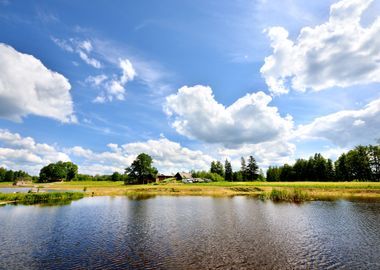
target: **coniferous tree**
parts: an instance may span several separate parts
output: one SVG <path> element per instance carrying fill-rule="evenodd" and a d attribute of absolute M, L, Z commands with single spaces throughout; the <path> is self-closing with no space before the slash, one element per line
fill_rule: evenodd
<path fill-rule="evenodd" d="M 224 169 L 222 163 L 219 161 L 212 161 L 211 164 L 210 171 L 211 173 L 215 173 L 223 177 L 224 175 Z"/>
<path fill-rule="evenodd" d="M 247 175 L 247 180 L 249 181 L 253 181 L 257 180 L 259 175 L 258 173 L 258 169 L 259 169 L 256 163 L 256 161 L 254 157 L 252 156 L 250 156 L 248 160 L 247 169 L 246 167 Z"/>
<path fill-rule="evenodd" d="M 225 163 L 225 181 L 232 181 L 233 179 L 233 173 L 231 164 L 226 158 Z"/>
<path fill-rule="evenodd" d="M 241 157 L 241 171 L 242 181 L 246 181 L 247 179 L 247 169 L 246 162 L 244 158 L 245 157 Z"/>

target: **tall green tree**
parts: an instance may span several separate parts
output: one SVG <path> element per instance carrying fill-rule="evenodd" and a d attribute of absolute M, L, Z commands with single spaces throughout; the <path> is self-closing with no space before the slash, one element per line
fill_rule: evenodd
<path fill-rule="evenodd" d="M 111 181 L 121 181 L 123 177 L 122 174 L 121 174 L 118 172 L 114 172 L 111 176 Z"/>
<path fill-rule="evenodd" d="M 309 176 L 308 173 L 308 160 L 302 159 L 297 159 L 294 165 L 293 164 L 294 176 L 294 180 L 297 181 L 307 181 Z"/>
<path fill-rule="evenodd" d="M 12 170 L 8 170 L 7 172 L 6 170 L 5 177 L 5 181 L 9 182 L 13 182 L 15 179 L 14 172 Z"/>
<path fill-rule="evenodd" d="M 247 180 L 249 181 L 253 181 L 257 180 L 259 175 L 258 170 L 259 169 L 255 159 L 253 156 L 250 156 L 248 159 L 248 163 L 246 167 Z"/>
<path fill-rule="evenodd" d="M 211 162 L 210 171 L 211 173 L 215 173 L 223 177 L 224 175 L 224 169 L 222 163 L 219 161 L 213 161 Z"/>
<path fill-rule="evenodd" d="M 0 182 L 5 182 L 5 177 L 7 170 L 5 168 L 1 167 L 0 168 Z"/>
<path fill-rule="evenodd" d="M 374 145 L 369 145 L 368 148 L 368 153 L 371 170 L 372 176 L 372 180 L 375 181 L 380 181 L 380 147 L 379 145 L 373 146 Z"/>
<path fill-rule="evenodd" d="M 314 169 L 314 181 L 327 181 L 327 162 L 325 158 L 319 153 L 316 153 L 314 156 L 314 163 L 313 161 Z"/>
<path fill-rule="evenodd" d="M 65 179 L 66 181 L 70 181 L 76 177 L 78 173 L 78 166 L 75 164 L 71 162 L 62 162 L 61 166 L 63 166 L 66 172 L 66 176 Z"/>
<path fill-rule="evenodd" d="M 56 163 L 51 163 L 46 166 L 43 167 L 40 171 L 39 178 L 39 182 L 43 182 L 66 181 L 70 181 L 74 179 L 77 175 L 78 173 L 78 166 L 75 164 L 71 162 L 65 162 L 59 161 Z"/>
<path fill-rule="evenodd" d="M 269 182 L 277 182 L 281 181 L 280 177 L 281 173 L 281 167 L 275 167 L 269 166 L 268 170 L 267 168 L 266 180 Z"/>
<path fill-rule="evenodd" d="M 242 181 L 246 181 L 247 179 L 247 167 L 246 162 L 244 158 L 245 157 L 241 157 L 241 175 Z"/>
<path fill-rule="evenodd" d="M 232 181 L 233 179 L 233 172 L 232 167 L 230 162 L 226 159 L 225 162 L 225 181 Z"/>
<path fill-rule="evenodd" d="M 155 179 L 158 172 L 156 168 L 152 166 L 153 160 L 148 154 L 142 153 L 137 156 L 137 158 L 132 162 L 131 166 L 126 168 L 125 172 L 128 176 L 127 184 L 128 183 L 136 183 L 143 184 L 147 183 L 151 180 Z"/>
<path fill-rule="evenodd" d="M 234 173 L 233 171 L 232 181 L 235 182 L 239 182 L 243 181 L 243 179 L 242 172 L 240 171 L 235 171 Z"/>
<path fill-rule="evenodd" d="M 356 149 L 350 150 L 347 154 L 346 159 L 347 162 L 348 172 L 350 179 L 354 180 L 365 181 L 369 181 L 371 178 L 371 171 L 370 162 L 367 149 L 366 147 L 360 145 L 356 147 L 354 148 Z"/>
<path fill-rule="evenodd" d="M 335 177 L 337 181 L 350 181 L 353 179 L 350 179 L 348 171 L 346 155 L 344 152 L 335 162 Z"/>
<path fill-rule="evenodd" d="M 52 163 L 45 166 L 40 170 L 39 178 L 39 182 L 44 182 L 44 183 L 64 180 L 66 177 L 66 170 L 64 166 L 63 167 L 62 162 L 58 163 Z"/>

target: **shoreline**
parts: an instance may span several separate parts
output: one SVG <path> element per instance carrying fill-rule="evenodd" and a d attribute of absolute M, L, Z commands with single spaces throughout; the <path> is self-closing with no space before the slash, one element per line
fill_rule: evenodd
<path fill-rule="evenodd" d="M 307 195 L 305 201 L 323 201 L 342 200 L 357 201 L 380 202 L 380 182 L 218 182 L 197 184 L 167 183 L 139 185 L 126 185 L 122 182 L 108 182 L 104 181 L 78 182 L 34 183 L 17 187 L 27 187 L 65 191 L 80 191 L 84 193 L 85 197 L 94 196 L 196 196 L 216 196 L 220 197 L 227 196 L 247 196 L 267 198 L 273 189 L 287 193 L 302 192 Z M 18 188 L 13 186 L 2 183 L 1 188 L 9 187 Z"/>

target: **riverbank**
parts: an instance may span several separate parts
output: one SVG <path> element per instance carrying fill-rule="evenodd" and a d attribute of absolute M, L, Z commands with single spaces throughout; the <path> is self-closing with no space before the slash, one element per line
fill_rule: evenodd
<path fill-rule="evenodd" d="M 74 191 L 85 191 L 85 196 L 105 196 L 128 195 L 132 196 L 139 195 L 185 195 L 208 196 L 231 196 L 242 195 L 268 197 L 263 195 L 271 193 L 273 189 L 287 191 L 291 193 L 295 191 L 301 191 L 307 195 L 308 200 L 333 200 L 337 199 L 358 200 L 373 200 L 380 201 L 380 182 L 219 182 L 192 184 L 175 183 L 138 185 L 126 185 L 122 182 L 94 181 L 81 181 L 79 182 L 62 182 L 52 183 L 32 184 L 32 186 L 41 188 Z M 6 187 L 6 184 L 2 184 L 1 187 Z M 7 184 L 11 187 L 11 182 Z"/>
<path fill-rule="evenodd" d="M 81 192 L 52 192 L 48 193 L 42 192 L 40 193 L 0 193 L 0 203 L 4 204 L 13 203 L 17 203 L 29 205 L 32 204 L 41 204 L 39 203 L 47 204 L 51 203 L 53 204 L 61 202 L 68 202 L 80 199 L 84 197 L 84 194 Z"/>

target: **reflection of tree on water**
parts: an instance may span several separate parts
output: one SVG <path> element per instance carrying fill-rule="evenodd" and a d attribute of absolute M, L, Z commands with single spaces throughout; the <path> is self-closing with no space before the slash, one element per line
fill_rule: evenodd
<path fill-rule="evenodd" d="M 14 203 L 14 205 L 19 205 L 17 204 L 24 205 L 35 205 L 41 207 L 58 206 L 69 205 L 71 204 L 73 200 L 69 199 L 65 200 L 54 200 L 41 202 L 37 204 L 33 203 Z"/>
<path fill-rule="evenodd" d="M 146 194 L 140 193 L 142 194 L 133 194 L 127 195 L 128 199 L 133 200 L 137 200 L 137 201 L 141 200 L 145 200 L 154 198 L 157 196 L 153 194 Z"/>
<path fill-rule="evenodd" d="M 124 238 L 123 240 L 125 245 L 124 254 L 126 263 L 126 267 L 137 268 L 151 268 L 158 265 L 162 259 L 160 255 L 162 256 L 161 247 L 162 243 L 160 239 L 154 239 L 160 234 L 158 227 L 162 230 L 166 230 L 164 228 L 157 226 L 158 221 L 155 217 L 154 204 L 157 200 L 148 200 L 157 196 L 149 194 L 135 194 L 127 197 L 130 199 L 127 202 L 127 218 L 126 223 L 129 224 L 125 227 Z"/>

